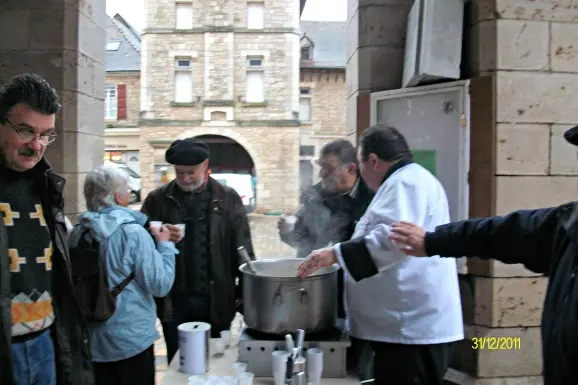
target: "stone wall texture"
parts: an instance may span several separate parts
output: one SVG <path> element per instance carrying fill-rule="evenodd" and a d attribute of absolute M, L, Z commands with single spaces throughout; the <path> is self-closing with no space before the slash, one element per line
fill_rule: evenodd
<path fill-rule="evenodd" d="M 494 139 L 495 166 L 493 172 L 494 193 L 493 210 L 498 216 L 515 210 L 555 206 L 575 199 L 578 181 L 576 148 L 568 144 L 562 137 L 564 130 L 578 123 L 578 115 L 570 105 L 571 96 L 578 91 L 578 71 L 575 42 L 578 37 L 578 9 L 567 1 L 557 0 L 536 2 L 529 0 L 474 0 L 467 8 L 467 31 L 466 72 L 470 77 L 491 79 L 487 107 L 492 113 L 486 130 L 495 132 Z M 465 353 L 458 362 L 459 367 L 475 377 L 488 378 L 500 377 L 503 384 L 514 384 L 522 380 L 529 384 L 541 384 L 541 346 L 539 334 L 542 306 L 547 279 L 518 266 L 507 266 L 498 262 L 472 261 L 470 272 L 475 311 L 465 320 L 467 324 L 485 328 L 485 335 L 503 335 L 520 336 L 522 345 L 519 351 L 502 352 L 494 351 L 480 351 L 468 359 Z M 469 349 L 464 346 L 458 350 L 464 353 Z"/>
<path fill-rule="evenodd" d="M 346 97 L 346 85 L 345 72 L 343 69 L 329 70 L 323 70 L 301 69 L 301 77 L 300 88 L 307 88 L 310 90 L 311 106 L 311 123 L 302 123 L 302 127 L 303 131 L 310 130 L 316 135 L 343 137 L 347 135 L 346 124 L 346 111 L 345 107 Z"/>

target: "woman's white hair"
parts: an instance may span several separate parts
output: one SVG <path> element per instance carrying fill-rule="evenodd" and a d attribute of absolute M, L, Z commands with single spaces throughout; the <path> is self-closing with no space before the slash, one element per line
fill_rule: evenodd
<path fill-rule="evenodd" d="M 84 193 L 88 211 L 98 212 L 105 208 L 116 204 L 115 193 L 128 192 L 128 176 L 123 170 L 108 166 L 101 166 L 87 174 L 84 184 Z"/>

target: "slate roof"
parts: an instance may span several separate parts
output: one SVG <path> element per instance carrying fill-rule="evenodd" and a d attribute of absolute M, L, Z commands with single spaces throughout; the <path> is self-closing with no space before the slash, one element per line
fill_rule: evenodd
<path fill-rule="evenodd" d="M 301 64 L 302 68 L 312 67 L 333 68 L 344 68 L 347 63 L 347 43 L 346 22 L 324 21 L 300 21 L 301 37 L 307 36 L 313 43 L 313 61 Z"/>
<path fill-rule="evenodd" d="M 113 17 L 107 17 L 107 43 L 116 42 L 120 42 L 118 50 L 112 51 L 106 50 L 107 61 L 106 66 L 106 72 L 133 71 L 140 71 L 140 51 L 141 43 L 140 34 L 127 22 L 118 14 Z"/>

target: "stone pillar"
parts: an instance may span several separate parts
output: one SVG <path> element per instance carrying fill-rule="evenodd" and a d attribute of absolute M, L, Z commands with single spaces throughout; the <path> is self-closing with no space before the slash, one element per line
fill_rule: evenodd
<path fill-rule="evenodd" d="M 46 78 L 60 94 L 63 107 L 57 117 L 56 126 L 59 138 L 48 147 L 46 154 L 55 172 L 67 179 L 65 194 L 65 212 L 74 221 L 75 214 L 85 210 L 82 185 L 86 172 L 103 163 L 104 143 L 104 110 L 103 106 L 105 69 L 105 0 L 70 1 L 66 0 L 2 0 L 0 4 L 0 83 L 19 73 L 34 72 Z"/>
<path fill-rule="evenodd" d="M 578 123 L 578 114 L 571 106 L 572 95 L 578 90 L 578 68 L 576 40 L 578 36 L 578 10 L 563 0 L 542 1 L 520 0 L 497 1 L 493 0 L 476 0 L 469 3 L 467 10 L 464 76 L 472 78 L 471 95 L 471 216 L 501 215 L 517 209 L 554 206 L 575 199 L 577 182 L 576 149 L 564 141 L 561 135 L 565 129 Z M 463 375 L 452 378 L 456 383 L 464 384 L 542 384 L 542 373 L 540 328 L 542 305 L 547 283 L 546 279 L 516 265 L 505 265 L 499 262 L 470 259 L 468 265 L 472 301 L 471 308 L 465 308 L 466 340 L 458 349 L 453 365 Z M 520 337 L 520 350 L 473 350 L 469 339 L 475 337 Z"/>
<path fill-rule="evenodd" d="M 407 18 L 414 0 L 348 0 L 348 62 L 346 71 L 347 83 L 347 121 L 348 137 L 355 143 L 358 135 L 370 125 L 370 93 L 374 92 L 400 88 L 402 83 L 403 64 Z"/>

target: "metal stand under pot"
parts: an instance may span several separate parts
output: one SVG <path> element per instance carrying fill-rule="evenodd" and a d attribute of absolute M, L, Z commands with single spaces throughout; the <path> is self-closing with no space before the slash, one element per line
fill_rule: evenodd
<path fill-rule="evenodd" d="M 243 274 L 243 300 L 244 320 L 247 326 L 240 335 L 239 346 L 239 361 L 247 363 L 247 371 L 254 373 L 258 377 L 272 377 L 272 353 L 277 350 L 286 350 L 285 334 L 293 334 L 300 329 L 305 331 L 304 351 L 310 348 L 321 348 L 323 352 L 323 378 L 343 378 L 347 376 L 347 349 L 351 343 L 342 326 L 338 324 L 337 313 L 337 272 L 340 267 L 336 265 L 321 269 L 311 276 L 304 278 L 296 278 L 297 267 L 304 261 L 302 259 L 288 258 L 283 259 L 253 261 L 250 265 L 244 264 L 238 268 Z"/>
<path fill-rule="evenodd" d="M 246 328 L 241 333 L 239 341 L 239 361 L 247 364 L 247 371 L 253 373 L 258 377 L 273 377 L 272 368 L 272 352 L 279 350 L 286 350 L 285 336 L 280 335 L 268 334 Z M 322 378 L 343 378 L 347 376 L 347 349 L 351 344 L 349 337 L 343 332 L 341 327 L 336 326 L 331 330 L 325 332 L 313 334 L 305 334 L 305 340 L 303 344 L 303 355 L 306 355 L 306 350 L 312 348 L 319 348 L 323 350 L 323 367 Z"/>

